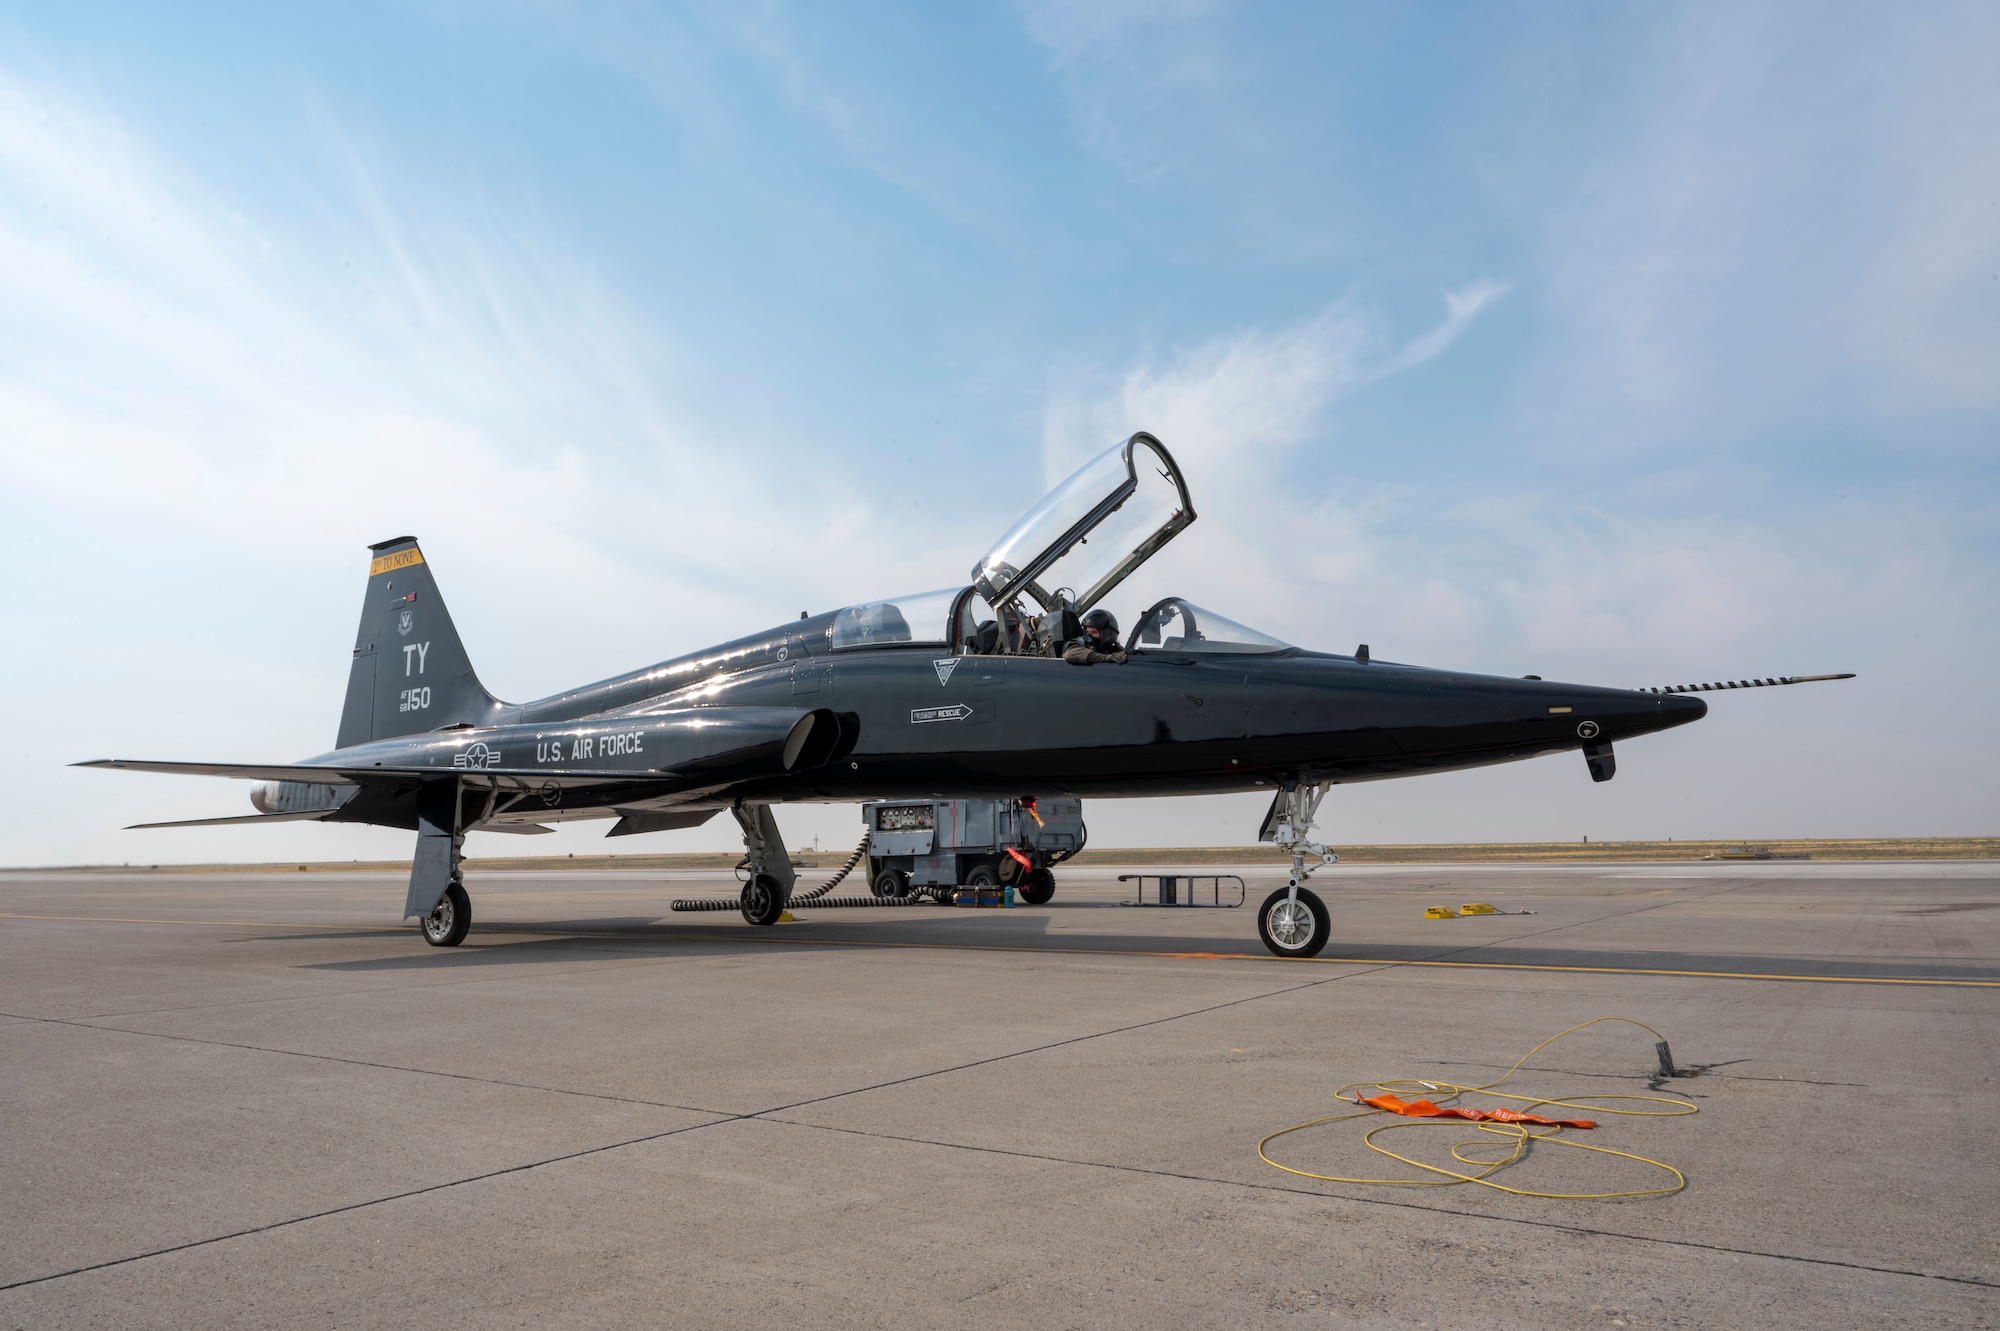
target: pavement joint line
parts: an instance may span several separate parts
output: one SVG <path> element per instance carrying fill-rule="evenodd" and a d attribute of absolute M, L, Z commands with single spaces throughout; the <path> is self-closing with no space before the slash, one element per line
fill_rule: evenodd
<path fill-rule="evenodd" d="M 1007 1148 L 959 1143 L 750 1114 L 739 1121 L 769 1123 L 870 1138 L 1127 1173 L 1376 1206 L 1382 1206 L 1564 1231 L 1572 1233 L 1783 1261 L 1832 1266 L 1866 1272 L 1940 1281 L 2000 1290 L 2000 1281 L 1806 1255 L 1776 1252 L 1597 1228 L 1547 1220 L 1500 1215 L 1377 1197 L 1367 1197 L 1275 1183 L 1260 1183 L 1228 1178 L 1044 1154 Z"/>
<path fill-rule="evenodd" d="M 1331 976 L 1101 1031 L 1093 1031 L 984 1058 L 740 1114 L 717 1110 L 435 1070 L 191 1036 L 129 1029 L 92 1020 L 24 1016 L 0 1011 L 0 1017 L 17 1017 L 22 1021 L 73 1027 L 102 1032 L 307 1059 L 485 1084 L 715 1115 L 724 1118 L 748 1118 L 795 1109 L 1042 1052 L 1083 1041 L 1125 1033 L 1258 1000 L 1317 987 L 1351 976 Z"/>
<path fill-rule="evenodd" d="M 736 1116 L 727 1111 L 558 1087 L 477 1076 L 469 1074 L 377 1062 L 336 1055 L 278 1048 L 176 1034 L 135 1030 L 91 1020 L 42 1017 L 21 1017 L 20 1022 L 58 1025 L 109 1033 L 333 1063 L 517 1089 L 718 1116 Z M 0 1017 L 17 1015 L 0 1012 Z"/>
<path fill-rule="evenodd" d="M 246 998 L 218 1002 L 81 1014 L 66 1018 L 22 1017 L 26 1021 L 44 1020 L 84 1022 L 154 1015 L 162 1015 L 289 1002 L 325 1002 L 372 995 L 431 991 L 522 978 L 509 973 L 482 973 L 454 975 L 432 981 L 338 990 L 334 992 Z M 681 959 L 673 956 L 656 956 L 623 960 L 582 961 L 569 965 L 557 963 L 536 972 L 533 979 L 583 973 L 596 974 L 605 970 L 643 967 Z M 602 953 L 610 953 L 611 949 L 596 949 Z"/>
<path fill-rule="evenodd" d="M 1093 1032 L 975 1061 L 747 1113 L 723 1115 L 704 1122 L 473 1175 L 253 1227 L 0 1285 L 0 1292 L 48 1282 L 245 1237 L 314 1220 L 603 1153 L 727 1123 L 758 1119 L 766 1115 L 814 1105 L 851 1095 L 896 1086 L 1093 1039 L 1160 1024 L 1266 998 L 1324 985 L 1350 976 L 1330 977 L 1104 1031 Z M 88 1029 L 131 1034 L 146 1034 L 77 1022 L 31 1017 L 51 1024 L 81 1026 Z M 222 1043 L 167 1036 L 196 1043 Z M 328 1056 L 301 1055 L 312 1059 Z M 462 1074 L 430 1074 L 457 1077 Z M 249 1049 L 253 1046 L 230 1046 Z"/>
<path fill-rule="evenodd" d="M 961 1064 L 933 1070 L 748 1113 L 719 1115 L 705 1122 L 562 1154 L 385 1196 L 361 1201 L 223 1234 L 12 1282 L 0 1285 L 0 1292 L 53 1281 L 215 1244 L 392 1202 L 519 1173 L 736 1122 L 767 1122 L 930 1145 L 943 1148 L 1011 1155 L 1053 1163 L 1111 1170 L 1294 1195 L 1347 1200 L 1363 1204 L 1387 1206 L 1549 1228 L 1588 1235 L 1662 1244 L 1688 1248 L 1847 1268 L 1867 1272 L 1921 1278 L 1988 1288 L 2000 1288 L 2000 1284 L 1976 1278 L 1849 1262 L 1833 1259 L 1739 1249 L 1684 1240 L 1667 1239 L 1551 1222 L 1492 1216 L 1449 1208 L 1424 1206 L 1387 1199 L 1352 1197 L 1277 1184 L 1259 1184 L 1163 1170 L 1153 1170 L 987 1147 L 967 1146 L 954 1143 L 936 1142 L 791 1121 L 770 1116 L 855 1095 L 946 1075 L 1090 1040 L 1133 1031 L 1215 1011 L 1359 977 L 1371 972 L 1358 971 L 1307 982 L 1110 1029 L 1076 1036 Z M 89 1029 L 118 1033 L 144 1035 L 150 1033 L 122 1031 L 118 1028 L 44 1018 L 26 1018 L 51 1024 L 83 1026 Z M 1009 948 L 1004 951 L 1065 952 L 1072 949 Z M 434 1075 L 473 1081 L 486 1080 L 452 1073 L 428 1073 Z M 1385 961 L 1374 964 L 1378 970 L 1412 963 Z M 361 1062 L 322 1055 L 294 1055 L 343 1062 Z M 224 1043 L 196 1040 L 191 1037 L 157 1037 L 200 1043 Z M 292 1053 L 288 1051 L 257 1050 L 255 1046 L 231 1046 L 261 1052 Z M 690 1110 L 682 1106 L 652 1106 L 681 1109 L 687 1112 L 712 1113 L 716 1111 Z M 414 1071 L 384 1065 L 364 1064 L 399 1071 Z M 923 944 L 890 944 L 915 948 L 927 946 Z M 557 1092 L 566 1094 L 593 1095 L 586 1092 Z M 607 1095 L 592 1098 L 615 1099 Z M 1112 955 L 1131 955 L 1114 951 Z"/>
<path fill-rule="evenodd" d="M 340 930 L 352 933 L 378 933 L 386 935 L 408 934 L 408 929 L 360 925 L 268 922 L 225 920 L 201 920 L 53 915 L 13 912 L 0 912 L 0 918 L 48 921 L 180 925 L 204 925 L 216 927 Z"/>
<path fill-rule="evenodd" d="M 1091 1032 L 966 1062 L 777 1106 L 740 1117 L 757 1118 L 771 1114 L 782 1113 L 855 1095 L 864 1094 L 1036 1054 L 1088 1041 L 1127 1033 L 1274 997 L 1295 993 L 1354 977 L 1350 976 L 1330 976 L 1322 979 L 1246 996 L 1100 1031 Z"/>
<path fill-rule="evenodd" d="M 920 941 L 673 932 L 550 931 L 539 927 L 485 925 L 486 931 L 543 934 L 557 941 L 570 938 L 601 937 L 636 942 L 674 941 L 757 946 L 811 946 L 1092 956 L 1170 960 L 1238 961 L 1277 965 L 1356 965 L 1376 968 L 1425 967 L 1516 970 L 1561 973 L 1632 975 L 1817 983 L 1966 988 L 2000 988 L 2000 979 L 1972 979 L 1899 976 L 1856 976 L 1629 967 L 1594 967 L 1581 965 L 1352 957 L 1283 958 L 1252 953 L 1205 952 L 958 943 L 929 940 Z M 0 917 L 107 923 L 155 923 L 175 925 L 286 928 L 344 928 L 348 926 L 308 926 L 235 921 L 169 920 L 126 920 L 107 917 L 24 916 L 0 913 Z M 1471 952 L 1506 940 L 1496 940 L 1458 950 Z M 409 931 L 399 929 L 380 932 L 400 936 Z"/>
<path fill-rule="evenodd" d="M 1874 1083 L 1852 1083 L 1777 1076 L 1757 1076 L 1710 1071 L 1721 1064 L 1703 1065 L 1699 1078 L 1704 1081 L 1743 1081 L 1805 1086 L 1818 1086 L 1849 1089 L 1874 1089 Z M 1545 1072 L 1567 1077 L 1629 1080 L 1629 1074 L 1586 1071 L 1528 1065 L 1519 1070 L 1526 1072 Z M 1468 1067 L 1489 1070 L 1508 1070 L 1506 1065 L 1455 1060 L 1439 1060 L 1433 1065 L 1441 1068 Z M 1689 1095 L 1695 1094 L 1690 1088 L 1681 1087 Z"/>
<path fill-rule="evenodd" d="M 747 1116 L 733 1116 L 708 1123 L 693 1124 L 527 1162 L 380 1197 L 366 1199 L 227 1233 L 110 1259 L 65 1270 L 0 1284 L 0 1292 L 41 1284 L 243 1238 L 341 1214 L 518 1173 L 654 1141 Z"/>

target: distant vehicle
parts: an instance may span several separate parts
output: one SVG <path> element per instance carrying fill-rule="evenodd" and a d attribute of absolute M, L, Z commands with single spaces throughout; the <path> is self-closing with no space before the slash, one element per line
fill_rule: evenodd
<path fill-rule="evenodd" d="M 1083 644 L 1082 619 L 1196 517 L 1182 473 L 1158 438 L 1139 432 L 1087 463 L 1020 519 L 972 569 L 969 585 L 860 603 L 525 704 L 502 703 L 480 685 L 415 537 L 374 544 L 335 749 L 291 765 L 100 760 L 82 766 L 253 779 L 255 814 L 144 827 L 304 820 L 411 828 L 417 836 L 405 907 L 431 945 L 456 946 L 472 918 L 459 864 L 466 831 L 541 833 L 554 821 L 616 818 L 610 836 L 694 827 L 727 808 L 741 826 L 750 866 L 739 907 L 752 925 L 777 922 L 795 881 L 772 810 L 786 801 L 1042 800 L 1260 791 L 1272 794 L 1259 838 L 1292 851 L 1290 879 L 1257 912 L 1261 939 L 1278 956 L 1314 957 L 1329 939 L 1331 916 L 1304 880 L 1335 856 L 1309 837 L 1328 786 L 1472 768 L 1580 749 L 1595 781 L 1614 776 L 1613 743 L 1696 720 L 1707 706 L 1687 693 L 1750 683 L 1634 690 L 1460 673 L 1302 649 L 1174 596 L 1144 609 L 1122 643 L 1123 663 L 1071 664 L 1064 651 Z"/>

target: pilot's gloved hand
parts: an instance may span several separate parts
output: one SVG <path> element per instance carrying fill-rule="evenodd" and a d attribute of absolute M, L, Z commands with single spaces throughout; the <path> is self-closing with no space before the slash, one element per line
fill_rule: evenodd
<path fill-rule="evenodd" d="M 1108 653 L 1098 651 L 1077 642 L 1065 650 L 1062 659 L 1071 664 L 1085 666 L 1103 663 L 1124 664 L 1127 660 L 1126 652 L 1118 649 Z"/>

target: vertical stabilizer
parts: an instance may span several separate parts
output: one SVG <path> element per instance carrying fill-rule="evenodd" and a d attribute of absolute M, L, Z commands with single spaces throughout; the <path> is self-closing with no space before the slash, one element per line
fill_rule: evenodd
<path fill-rule="evenodd" d="M 502 705 L 479 683 L 415 537 L 402 537 L 370 547 L 372 559 L 337 742 L 338 748 L 465 723 L 488 724 Z"/>

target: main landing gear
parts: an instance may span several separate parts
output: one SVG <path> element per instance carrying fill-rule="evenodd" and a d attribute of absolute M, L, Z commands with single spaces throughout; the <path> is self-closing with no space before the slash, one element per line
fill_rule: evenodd
<path fill-rule="evenodd" d="M 1312 872 L 1338 860 L 1326 847 L 1309 839 L 1315 815 L 1326 789 L 1325 785 L 1296 783 L 1277 792 L 1259 837 L 1291 851 L 1292 859 L 1288 885 L 1271 893 L 1258 909 L 1258 930 L 1265 947 L 1279 957 L 1303 959 L 1314 957 L 1326 946 L 1331 930 L 1330 913 L 1319 896 L 1303 885 Z M 1304 861 L 1308 850 L 1320 857 L 1321 863 L 1307 868 Z"/>
<path fill-rule="evenodd" d="M 467 935 L 472 920 L 468 894 L 460 883 L 454 879 L 431 913 L 423 918 L 422 928 L 426 941 L 433 946 L 450 947 L 458 945 Z"/>
<path fill-rule="evenodd" d="M 456 779 L 424 785 L 417 797 L 417 837 L 403 918 L 418 918 L 425 941 L 435 947 L 456 947 L 467 935 L 471 921 L 469 898 L 463 885 L 462 854 L 465 820 L 460 804 L 460 784 Z"/>
<path fill-rule="evenodd" d="M 783 916 L 796 879 L 770 805 L 732 805 L 732 813 L 742 830 L 747 853 L 749 875 L 740 895 L 740 909 L 747 923 L 759 926 L 775 925 Z"/>

